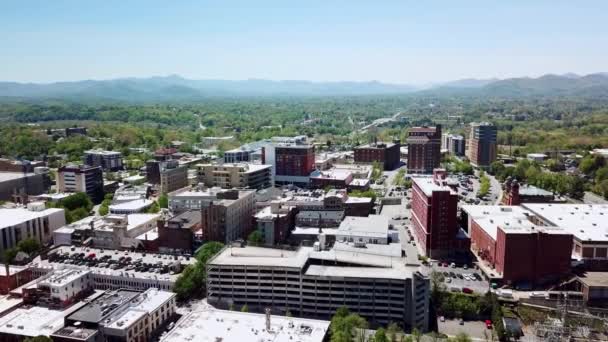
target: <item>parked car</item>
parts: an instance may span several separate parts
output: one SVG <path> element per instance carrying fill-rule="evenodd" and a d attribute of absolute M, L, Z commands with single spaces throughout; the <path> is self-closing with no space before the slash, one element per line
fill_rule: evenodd
<path fill-rule="evenodd" d="M 463 289 L 462 287 L 462 292 L 468 294 L 472 294 L 473 292 L 473 290 L 469 288 L 464 287 Z"/>
<path fill-rule="evenodd" d="M 492 329 L 492 321 L 490 320 L 485 320 L 485 324 L 487 329 Z"/>

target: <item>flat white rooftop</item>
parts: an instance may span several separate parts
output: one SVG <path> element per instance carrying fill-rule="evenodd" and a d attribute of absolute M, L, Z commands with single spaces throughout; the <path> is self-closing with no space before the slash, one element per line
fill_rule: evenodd
<path fill-rule="evenodd" d="M 250 341 L 265 342 L 321 342 L 325 339 L 330 322 L 326 321 L 288 317 L 272 315 L 270 319 L 270 330 L 266 330 L 266 318 L 265 314 L 246 313 L 220 310 L 210 308 L 200 311 L 196 311 L 183 318 L 168 334 L 161 338 L 161 342 L 246 342 Z"/>
<path fill-rule="evenodd" d="M 54 272 L 47 278 L 42 280 L 39 284 L 46 284 L 53 287 L 61 287 L 66 285 L 72 282 L 77 279 L 82 277 L 90 273 L 90 271 L 83 269 L 61 269 L 63 270 L 58 270 Z"/>
<path fill-rule="evenodd" d="M 387 239 L 388 235 L 389 221 L 387 217 L 379 215 L 370 215 L 367 217 L 346 216 L 339 226 L 337 235 L 374 237 Z"/>
<path fill-rule="evenodd" d="M 522 206 L 551 224 L 561 227 L 574 236 L 576 240 L 585 241 L 608 241 L 608 204 L 555 204 L 523 204 Z"/>
<path fill-rule="evenodd" d="M 430 176 L 416 176 L 411 178 L 414 183 L 423 191 L 426 196 L 432 196 L 432 193 L 436 191 L 448 191 L 454 193 L 452 189 L 446 185 L 442 185 L 438 184 L 434 181 L 433 176 L 429 175 Z"/>
<path fill-rule="evenodd" d="M 0 182 L 2 182 L 9 181 L 26 177 L 34 176 L 34 174 L 32 173 L 28 173 L 24 174 L 23 172 L 0 172 Z"/>
<path fill-rule="evenodd" d="M 32 336 L 44 335 L 49 336 L 55 331 L 63 327 L 64 323 L 64 318 L 70 310 L 56 310 L 35 306 L 29 307 L 21 307 L 16 309 L 1 317 L 0 318 L 0 333 L 10 334 L 12 335 L 34 337 Z"/>
<path fill-rule="evenodd" d="M 302 247 L 296 251 L 259 247 L 248 246 L 244 247 L 227 247 L 219 254 L 208 263 L 218 265 L 224 265 L 245 266 L 249 265 L 262 266 L 289 267 L 301 268 L 305 265 L 309 252 L 312 251 L 312 247 Z"/>
<path fill-rule="evenodd" d="M 51 208 L 40 211 L 31 211 L 24 207 L 19 207 L 17 208 L 0 208 L 0 229 L 20 224 L 24 222 L 39 218 L 45 217 L 54 213 L 63 212 L 63 209 L 55 208 Z"/>
<path fill-rule="evenodd" d="M 144 209 L 152 205 L 153 201 L 146 199 L 134 199 L 136 200 L 111 205 L 109 206 L 110 212 L 117 211 L 139 211 Z"/>

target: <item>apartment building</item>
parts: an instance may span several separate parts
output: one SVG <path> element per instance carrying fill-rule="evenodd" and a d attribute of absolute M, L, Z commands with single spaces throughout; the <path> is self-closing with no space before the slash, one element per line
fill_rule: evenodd
<path fill-rule="evenodd" d="M 491 123 L 485 122 L 480 123 L 471 123 L 470 128 L 468 145 L 469 147 L 467 156 L 472 165 L 482 168 L 487 168 L 496 160 L 497 152 L 497 127 Z"/>
<path fill-rule="evenodd" d="M 245 239 L 249 233 L 253 230 L 253 217 L 255 210 L 255 204 L 254 197 L 255 191 L 251 190 L 227 190 L 216 194 L 216 199 L 203 204 L 201 208 L 201 222 L 203 238 L 206 241 L 217 241 L 227 243 L 240 239 Z"/>
<path fill-rule="evenodd" d="M 56 181 L 58 192 L 67 193 L 84 192 L 90 197 L 93 202 L 98 203 L 102 201 L 104 196 L 103 185 L 104 187 L 103 176 L 103 172 L 101 166 L 75 165 L 69 165 L 58 168 L 57 177 Z"/>
<path fill-rule="evenodd" d="M 392 170 L 398 168 L 400 163 L 400 141 L 396 140 L 392 143 L 388 142 L 375 142 L 359 146 L 354 149 L 354 159 L 355 163 L 370 164 L 376 162 L 380 163 L 383 167 L 384 170 Z"/>
<path fill-rule="evenodd" d="M 233 188 L 239 188 L 260 189 L 269 188 L 272 184 L 272 165 L 248 164 L 240 163 L 242 164 L 197 164 L 199 181 L 210 187 L 219 187 L 228 189 Z"/>

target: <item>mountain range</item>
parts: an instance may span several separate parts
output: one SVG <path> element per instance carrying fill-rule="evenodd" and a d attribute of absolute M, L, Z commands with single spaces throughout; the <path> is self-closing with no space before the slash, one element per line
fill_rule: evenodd
<path fill-rule="evenodd" d="M 60 82 L 44 84 L 34 83 L 0 82 L 0 97 L 7 99 L 35 100 L 40 99 L 66 99 L 78 101 L 101 100 L 134 102 L 173 101 L 194 101 L 212 97 L 263 96 L 342 96 L 399 94 L 446 95 L 460 94 L 478 96 L 514 97 L 537 96 L 566 96 L 571 95 L 608 97 L 608 73 L 596 73 L 583 76 L 570 73 L 562 75 L 546 75 L 536 78 L 482 79 L 464 79 L 437 84 L 425 89 L 411 85 L 382 83 L 377 81 L 363 82 L 316 82 L 295 80 L 291 81 L 276 81 L 260 79 L 238 80 L 194 80 L 175 75 L 160 77 L 138 78 L 126 78 L 107 80 L 88 80 L 69 82 Z"/>

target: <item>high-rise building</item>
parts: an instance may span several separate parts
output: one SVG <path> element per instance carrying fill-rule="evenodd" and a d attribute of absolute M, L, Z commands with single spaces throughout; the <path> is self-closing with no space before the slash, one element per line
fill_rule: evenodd
<path fill-rule="evenodd" d="M 221 165 L 209 164 L 201 164 L 197 165 L 199 182 L 200 181 L 209 187 L 236 188 L 241 188 L 262 189 L 270 187 L 272 183 L 271 169 L 271 165 L 249 164 L 230 164 L 226 163 Z"/>
<path fill-rule="evenodd" d="M 482 168 L 486 168 L 490 166 L 490 164 L 496 160 L 497 150 L 497 127 L 490 123 L 486 122 L 480 123 L 471 123 L 470 127 L 468 147 L 469 146 L 467 158 L 468 157 L 472 165 Z"/>
<path fill-rule="evenodd" d="M 100 150 L 89 150 L 84 152 L 84 156 L 83 160 L 86 165 L 95 166 L 101 166 L 104 171 L 115 171 L 123 169 L 123 165 L 122 156 L 121 152 Z"/>
<path fill-rule="evenodd" d="M 101 166 L 75 165 L 67 165 L 58 169 L 57 178 L 57 187 L 59 192 L 84 192 L 90 197 L 92 201 L 97 203 L 102 201 L 104 196 L 103 185 L 103 172 Z"/>
<path fill-rule="evenodd" d="M 354 159 L 355 163 L 366 163 L 366 164 L 378 162 L 382 165 L 384 170 L 392 170 L 398 168 L 400 163 L 400 142 L 396 139 L 393 143 L 383 142 L 375 142 L 356 147 L 354 150 Z"/>
<path fill-rule="evenodd" d="M 463 156 L 465 153 L 465 140 L 463 136 L 459 135 L 455 135 L 448 133 L 442 134 L 442 149 L 453 155 L 459 156 Z"/>
<path fill-rule="evenodd" d="M 434 169 L 440 166 L 441 156 L 441 126 L 437 125 L 436 127 L 414 127 L 409 130 L 407 139 L 408 149 L 408 164 L 407 162 L 408 173 L 419 174 L 428 174 L 432 173 Z"/>
<path fill-rule="evenodd" d="M 458 194 L 447 185 L 446 170 L 436 169 L 432 176 L 420 176 L 412 178 L 413 184 L 411 207 L 411 221 L 415 237 L 427 257 L 435 258 L 451 257 L 458 250 L 468 249 L 466 239 L 458 239 L 459 231 L 457 219 Z"/>

